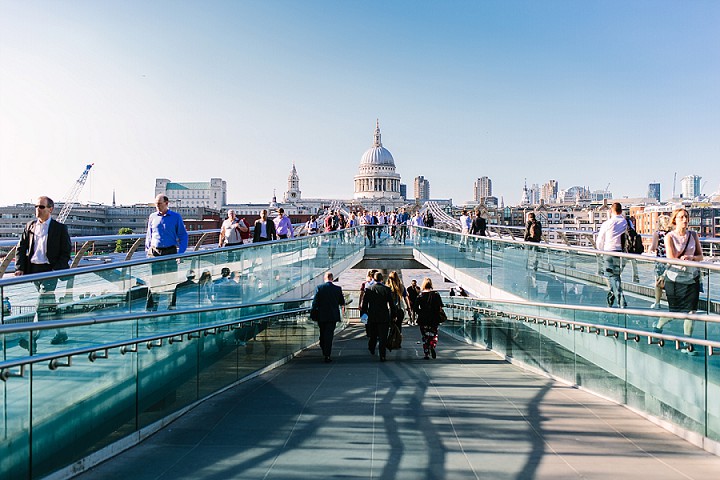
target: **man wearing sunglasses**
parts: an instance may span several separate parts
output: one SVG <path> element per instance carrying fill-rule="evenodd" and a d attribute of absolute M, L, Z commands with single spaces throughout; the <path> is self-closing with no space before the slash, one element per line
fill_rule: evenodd
<path fill-rule="evenodd" d="M 67 226 L 59 222 L 52 220 L 51 215 L 54 209 L 54 201 L 46 196 L 42 196 L 37 199 L 35 206 L 36 219 L 29 222 L 25 227 L 17 246 L 15 276 L 68 269 L 71 251 L 71 242 Z M 39 293 L 38 316 L 51 311 L 57 305 L 54 292 L 58 282 L 57 278 L 34 282 Z M 55 344 L 61 344 L 67 341 L 67 335 L 63 330 L 59 330 L 50 343 Z"/>

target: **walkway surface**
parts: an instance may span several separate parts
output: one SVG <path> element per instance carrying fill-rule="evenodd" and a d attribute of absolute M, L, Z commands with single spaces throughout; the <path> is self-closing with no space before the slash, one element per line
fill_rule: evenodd
<path fill-rule="evenodd" d="M 369 354 L 361 325 L 352 325 L 336 337 L 332 363 L 324 364 L 318 347 L 307 350 L 287 364 L 210 399 L 141 444 L 78 477 L 82 479 L 411 479 L 655 479 L 706 479 L 720 476 L 720 458 L 693 446 L 622 407 L 581 391 L 510 365 L 492 353 L 441 336 L 437 360 L 424 360 L 417 330 L 406 326 L 403 349 L 390 353 L 386 363 Z"/>

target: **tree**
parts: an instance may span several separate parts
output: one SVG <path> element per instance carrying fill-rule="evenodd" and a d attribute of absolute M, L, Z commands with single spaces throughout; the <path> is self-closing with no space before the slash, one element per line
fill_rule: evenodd
<path fill-rule="evenodd" d="M 133 242 L 132 240 L 128 240 L 118 239 L 116 243 L 115 253 L 121 253 L 128 250 L 132 246 Z M 133 233 L 133 230 L 130 228 L 124 227 L 119 229 L 118 234 L 121 235 L 128 235 Z"/>

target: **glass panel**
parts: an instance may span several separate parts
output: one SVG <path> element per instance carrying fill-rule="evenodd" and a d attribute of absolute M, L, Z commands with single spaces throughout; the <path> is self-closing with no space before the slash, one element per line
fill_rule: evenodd
<path fill-rule="evenodd" d="M 207 345 L 208 349 L 217 348 L 217 338 L 206 338 L 201 334 L 199 338 L 188 339 L 186 335 L 184 341 L 171 343 L 163 340 L 162 346 L 147 347 L 144 343 L 138 345 L 138 352 L 129 354 L 137 357 L 137 375 L 139 428 L 144 427 L 198 400 L 198 362 L 199 354 Z M 156 321 L 160 323 L 171 318 L 161 318 Z M 154 323 L 150 328 L 155 329 Z"/>
<path fill-rule="evenodd" d="M 23 377 L 10 377 L 8 381 L 0 382 L 0 442 L 3 446 L 3 452 L 0 456 L 0 471 L 4 478 L 28 478 L 30 469 L 30 403 L 31 379 L 28 368 Z M 5 338 L 1 338 L 3 345 L 3 354 L 7 352 L 8 343 Z M 16 374 L 20 369 L 12 369 Z M 4 359 L 8 359 L 6 355 Z"/>

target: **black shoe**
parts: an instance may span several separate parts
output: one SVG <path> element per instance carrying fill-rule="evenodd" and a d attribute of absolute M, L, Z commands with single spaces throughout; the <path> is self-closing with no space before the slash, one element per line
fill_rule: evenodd
<path fill-rule="evenodd" d="M 431 347 L 430 350 L 431 355 L 433 359 L 436 359 L 436 352 L 435 348 Z"/>
<path fill-rule="evenodd" d="M 375 349 L 370 348 L 368 349 L 371 355 L 375 355 Z"/>
<path fill-rule="evenodd" d="M 37 352 L 37 345 L 35 340 L 33 338 L 31 346 L 26 339 L 23 338 L 18 341 L 18 345 L 22 348 L 26 350 L 31 354 L 33 354 Z"/>
<path fill-rule="evenodd" d="M 66 342 L 67 342 L 68 338 L 67 334 L 63 332 L 58 332 L 51 341 L 50 343 L 54 345 L 62 344 Z"/>
<path fill-rule="evenodd" d="M 381 362 L 385 362 L 386 361 L 386 357 L 384 356 L 380 356 L 380 360 Z"/>
<path fill-rule="evenodd" d="M 332 361 L 333 360 L 329 357 L 331 356 L 325 356 L 324 359 L 324 363 L 331 363 Z"/>
<path fill-rule="evenodd" d="M 429 360 L 429 356 L 427 355 L 425 355 L 424 358 L 424 360 Z"/>

